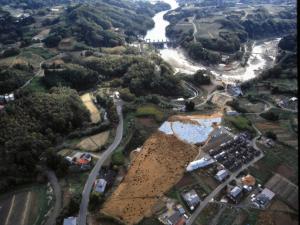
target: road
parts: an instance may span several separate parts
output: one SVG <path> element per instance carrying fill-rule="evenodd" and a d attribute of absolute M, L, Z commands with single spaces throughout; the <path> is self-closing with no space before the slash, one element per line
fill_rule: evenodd
<path fill-rule="evenodd" d="M 46 170 L 46 174 L 49 181 L 52 187 L 55 198 L 55 204 L 47 220 L 44 225 L 56 225 L 56 219 L 60 213 L 62 205 L 62 195 L 61 188 L 58 182 L 57 178 L 55 174 L 52 170 Z"/>
<path fill-rule="evenodd" d="M 197 40 L 196 39 L 196 35 L 198 31 L 197 32 L 197 27 L 194 21 L 195 21 L 196 16 L 194 15 L 192 20 L 192 24 L 194 29 L 193 34 L 195 44 Z"/>
<path fill-rule="evenodd" d="M 242 166 L 240 169 L 233 173 L 231 175 L 226 181 L 221 184 L 215 189 L 202 201 L 198 207 L 187 221 L 186 225 L 192 225 L 201 212 L 212 199 L 227 185 L 233 180 L 237 178 L 235 177 L 242 171 L 252 165 L 259 160 L 264 156 L 262 152 L 261 153 L 258 157 L 257 157 L 247 164 L 242 165 Z"/>
<path fill-rule="evenodd" d="M 80 208 L 78 216 L 78 225 L 86 225 L 86 221 L 88 209 L 89 197 L 95 180 L 103 164 L 111 155 L 120 143 L 122 139 L 123 133 L 123 123 L 122 106 L 123 102 L 120 100 L 115 100 L 115 101 L 117 112 L 119 119 L 119 123 L 116 132 L 116 136 L 114 140 L 114 141 L 102 155 L 100 159 L 99 158 L 96 164 L 90 173 L 83 190 L 82 194 L 82 198 L 80 206 Z"/>

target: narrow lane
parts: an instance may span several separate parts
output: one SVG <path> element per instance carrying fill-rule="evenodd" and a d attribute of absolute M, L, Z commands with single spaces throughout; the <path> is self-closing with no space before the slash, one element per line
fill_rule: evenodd
<path fill-rule="evenodd" d="M 116 107 L 118 116 L 119 118 L 119 122 L 116 133 L 116 137 L 115 137 L 114 141 L 109 147 L 102 155 L 100 159 L 99 158 L 96 164 L 90 173 L 83 190 L 82 194 L 82 198 L 80 206 L 80 208 L 78 216 L 78 225 L 86 225 L 86 221 L 88 210 L 88 206 L 90 193 L 99 171 L 101 168 L 103 164 L 111 155 L 120 143 L 122 139 L 123 133 L 123 123 L 122 106 L 123 102 L 120 100 L 115 100 Z"/>

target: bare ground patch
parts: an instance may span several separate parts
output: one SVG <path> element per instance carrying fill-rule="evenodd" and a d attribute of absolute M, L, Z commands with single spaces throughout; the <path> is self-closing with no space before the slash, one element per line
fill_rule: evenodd
<path fill-rule="evenodd" d="M 92 123 L 96 123 L 100 122 L 100 113 L 98 109 L 93 102 L 90 94 L 88 93 L 87 93 L 83 95 L 82 94 L 81 99 L 82 101 L 89 111 L 90 112 L 90 116 Z"/>
<path fill-rule="evenodd" d="M 93 135 L 83 139 L 83 140 L 78 143 L 76 147 L 77 147 L 83 150 L 92 151 L 96 151 L 104 145 L 105 145 L 109 136 L 110 132 L 111 131 L 106 131 L 95 135 Z"/>
<path fill-rule="evenodd" d="M 166 135 L 160 132 L 155 132 L 144 144 L 140 153 L 133 161 L 129 170 L 123 181 L 116 190 L 110 197 L 103 207 L 102 212 L 110 215 L 122 220 L 127 224 L 134 224 L 140 221 L 144 216 L 151 216 L 153 207 L 158 203 L 159 198 L 181 179 L 188 163 L 196 156 L 198 152 L 195 146 L 190 145 L 183 142 L 171 135 Z"/>

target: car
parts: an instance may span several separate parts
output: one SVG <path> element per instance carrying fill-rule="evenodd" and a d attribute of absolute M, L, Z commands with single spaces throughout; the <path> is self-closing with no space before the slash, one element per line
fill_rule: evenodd
<path fill-rule="evenodd" d="M 251 198 L 253 198 L 257 195 L 253 194 L 252 193 Z"/>

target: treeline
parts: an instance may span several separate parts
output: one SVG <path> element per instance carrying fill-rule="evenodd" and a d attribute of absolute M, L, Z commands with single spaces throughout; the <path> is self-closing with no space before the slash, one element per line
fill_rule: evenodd
<path fill-rule="evenodd" d="M 66 88 L 52 88 L 49 93 L 40 93 L 38 92 L 30 94 L 23 93 L 23 96 L 12 102 L 6 105 L 5 109 L 2 113 L 0 119 L 0 151 L 0 192 L 5 191 L 14 186 L 32 181 L 35 177 L 39 168 L 42 153 L 49 165 L 58 160 L 50 152 L 46 150 L 55 144 L 60 142 L 64 136 L 74 129 L 82 127 L 85 123 L 89 121 L 89 113 L 80 99 L 76 91 Z"/>
<path fill-rule="evenodd" d="M 12 92 L 16 89 L 20 87 L 26 83 L 33 75 L 32 71 L 28 71 L 19 69 L 18 68 L 16 65 L 15 68 L 10 68 L 0 67 L 0 94 L 6 94 Z"/>
<path fill-rule="evenodd" d="M 23 45 L 27 43 L 31 38 L 26 35 L 29 31 L 27 28 L 28 25 L 30 25 L 35 22 L 34 18 L 31 16 L 24 18 L 19 19 L 14 17 L 10 15 L 10 13 L 3 10 L 2 10 L 0 6 L 0 43 L 1 43 L 5 45 L 14 43 L 20 41 Z"/>

